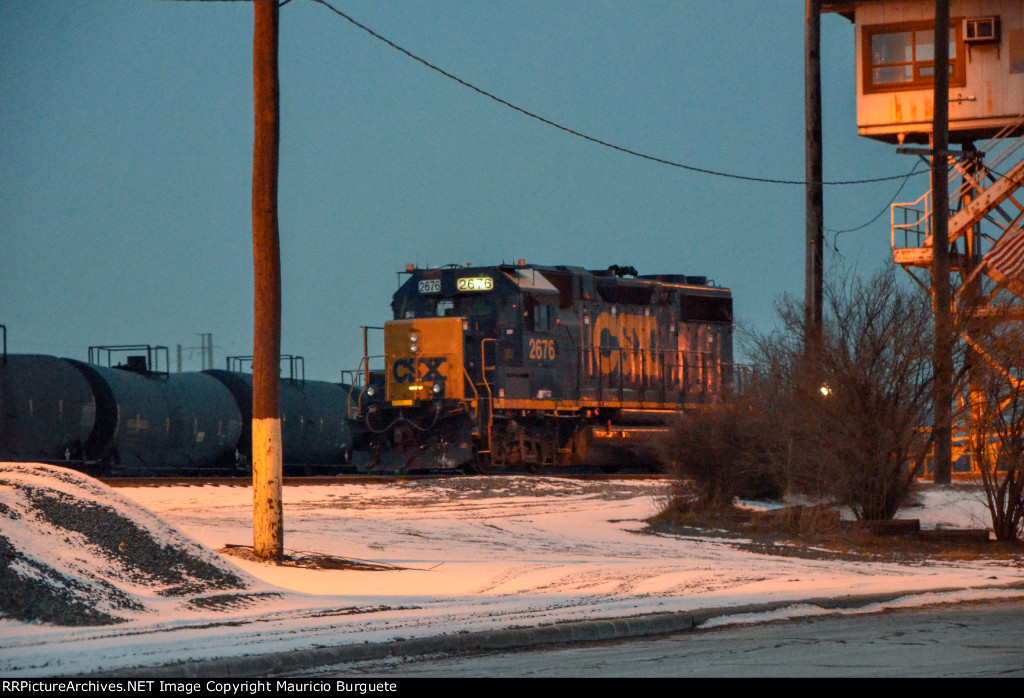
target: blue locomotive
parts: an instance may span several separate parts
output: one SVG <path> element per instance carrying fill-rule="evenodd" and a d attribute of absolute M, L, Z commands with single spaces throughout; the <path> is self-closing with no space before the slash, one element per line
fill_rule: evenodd
<path fill-rule="evenodd" d="M 522 262 L 485 267 L 406 268 L 407 278 L 392 298 L 393 319 L 383 326 L 384 354 L 364 357 L 360 373 L 361 391 L 354 412 L 365 432 L 371 467 L 393 470 L 458 468 L 479 471 L 510 468 L 538 469 L 556 465 L 603 464 L 650 457 L 651 434 L 664 430 L 670 416 L 686 409 L 715 404 L 732 392 L 732 292 L 709 283 L 706 278 L 680 275 L 641 276 L 630 266 L 590 272 L 580 267 L 535 265 Z"/>

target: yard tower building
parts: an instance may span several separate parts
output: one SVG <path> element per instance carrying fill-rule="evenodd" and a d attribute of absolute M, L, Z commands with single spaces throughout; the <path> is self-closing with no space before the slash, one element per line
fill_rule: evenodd
<path fill-rule="evenodd" d="M 1022 377 L 981 336 L 992 337 L 992 322 L 1020 322 L 1024 317 L 1024 179 L 1024 0 L 824 0 L 821 11 L 843 15 L 855 24 L 857 123 L 859 135 L 898 146 L 904 152 L 945 159 L 948 164 L 944 193 L 935 184 L 912 200 L 891 205 L 891 239 L 893 262 L 906 269 L 934 299 L 947 299 L 952 332 L 968 349 L 969 389 L 957 398 L 964 420 L 957 423 L 960 428 L 968 426 L 970 413 L 978 406 L 985 371 L 996 371 L 1018 386 Z M 936 119 L 936 12 L 945 3 L 949 10 L 948 69 L 948 119 Z M 969 468 L 969 458 L 962 457 L 953 469 Z M 936 123 L 949 124 L 937 142 Z M 943 302 L 934 302 L 937 318 L 944 308 Z M 948 248 L 934 241 L 948 238 Z M 936 268 L 947 270 L 937 277 Z"/>

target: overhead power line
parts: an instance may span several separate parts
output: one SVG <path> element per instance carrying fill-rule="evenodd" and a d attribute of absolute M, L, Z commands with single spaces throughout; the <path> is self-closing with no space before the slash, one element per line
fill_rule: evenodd
<path fill-rule="evenodd" d="M 521 114 L 569 134 L 593 143 L 631 156 L 696 173 L 744 181 L 769 184 L 805 186 L 810 183 L 805 180 L 791 180 L 742 175 L 693 166 L 623 147 L 581 132 L 544 117 L 512 103 L 449 72 L 404 48 L 355 19 L 325 0 L 311 0 L 321 5 L 379 41 L 435 72 L 479 94 Z M 822 181 L 820 185 L 829 186 L 859 185 L 906 179 L 918 173 L 915 170 L 902 174 L 856 180 Z M 230 2 L 250 2 L 254 0 L 183 0 L 195 2 L 225 1 Z M 279 7 L 288 4 L 292 0 L 279 0 Z"/>
<path fill-rule="evenodd" d="M 838 238 L 840 234 L 859 231 L 875 223 L 885 212 L 889 210 L 906 185 L 912 175 L 919 173 L 918 168 L 922 162 L 918 161 L 910 172 L 904 176 L 904 180 L 886 205 L 871 219 L 865 223 L 855 227 L 837 230 L 825 227 L 824 230 L 834 234 L 833 248 L 837 250 Z M 927 171 L 923 169 L 921 172 Z"/>
<path fill-rule="evenodd" d="M 321 5 L 371 36 L 435 72 L 481 95 L 528 117 L 577 137 L 607 148 L 629 155 L 650 161 L 696 173 L 739 180 L 770 184 L 791 185 L 807 185 L 805 180 L 788 180 L 735 174 L 688 165 L 620 146 L 573 129 L 539 115 L 516 105 L 453 74 L 404 48 L 351 17 L 325 0 L 311 0 Z M 824 186 L 857 185 L 904 179 L 916 174 L 913 170 L 908 173 L 868 179 L 820 182 Z"/>

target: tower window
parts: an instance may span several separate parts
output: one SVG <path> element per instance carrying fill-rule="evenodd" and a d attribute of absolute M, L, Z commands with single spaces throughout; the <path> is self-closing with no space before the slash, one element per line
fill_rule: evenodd
<path fill-rule="evenodd" d="M 864 93 L 930 88 L 934 83 L 935 67 L 934 24 L 928 21 L 867 26 L 862 31 Z M 966 85 L 966 69 L 961 32 L 962 19 L 954 19 L 950 28 L 949 61 L 949 83 L 951 87 Z"/>

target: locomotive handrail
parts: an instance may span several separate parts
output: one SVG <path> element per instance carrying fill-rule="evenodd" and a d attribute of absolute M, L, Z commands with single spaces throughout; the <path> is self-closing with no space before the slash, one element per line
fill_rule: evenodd
<path fill-rule="evenodd" d="M 492 338 L 483 338 L 480 346 L 481 354 L 481 377 L 488 394 L 487 446 L 488 452 L 492 449 L 493 406 L 493 392 L 487 379 L 486 372 L 489 370 L 496 370 L 496 365 L 488 367 L 486 363 L 485 344 L 489 342 L 496 344 L 496 339 Z M 496 350 L 494 355 L 497 356 Z"/>
<path fill-rule="evenodd" d="M 367 374 L 368 382 L 369 384 L 370 370 L 370 342 L 368 337 L 370 330 L 384 330 L 384 328 L 374 328 L 376 327 L 365 323 L 362 327 L 362 357 L 367 361 Z"/>
<path fill-rule="evenodd" d="M 463 364 L 462 369 L 464 378 L 469 384 L 473 392 L 473 398 L 471 402 L 475 401 L 477 403 L 476 416 L 479 419 L 479 412 L 480 394 L 465 366 Z"/>
<path fill-rule="evenodd" d="M 582 345 L 581 367 L 586 361 L 587 351 L 596 361 L 587 368 L 587 375 L 596 381 L 597 401 L 626 403 L 625 394 L 627 389 L 636 391 L 638 403 L 657 402 L 659 396 L 662 403 L 673 402 L 669 398 L 669 386 L 677 387 L 680 400 L 685 404 L 687 396 L 693 396 L 701 402 L 706 402 L 716 383 L 723 386 L 722 368 L 714 360 L 714 352 L 702 351 L 680 351 L 673 349 L 636 349 L 632 347 L 615 347 L 603 345 Z M 661 389 L 653 399 L 649 392 L 651 388 L 652 368 L 661 365 Z M 605 372 L 605 359 L 614 354 L 619 359 L 613 371 Z M 630 385 L 626 383 L 626 357 L 631 357 L 631 364 L 637 371 L 629 371 Z M 680 363 L 668 360 L 674 357 L 681 359 Z M 612 395 L 606 394 L 608 390 L 615 391 Z"/>
<path fill-rule="evenodd" d="M 357 404 L 357 416 L 362 413 L 362 397 L 365 392 L 365 388 L 369 387 L 370 379 L 370 375 L 369 362 L 371 358 L 382 358 L 386 355 L 377 355 L 371 356 L 368 352 L 368 332 L 370 329 L 383 331 L 384 327 L 374 326 L 361 326 L 363 333 L 363 346 L 364 352 L 363 357 L 355 373 L 356 379 L 350 389 L 350 395 L 349 404 L 352 404 L 351 397 L 351 393 L 354 389 L 358 381 L 358 377 L 362 374 L 364 378 L 362 385 L 364 389 L 359 391 L 359 398 Z"/>
<path fill-rule="evenodd" d="M 365 355 L 355 371 L 355 379 L 353 383 L 350 387 L 349 396 L 349 405 L 352 405 L 352 394 L 356 387 L 364 388 L 359 391 L 356 403 L 356 410 L 354 416 L 362 415 L 362 399 L 369 385 L 370 372 L 369 365 L 369 360 L 374 359 L 385 358 L 385 355 Z M 359 376 L 363 376 L 363 382 L 359 383 Z"/>

